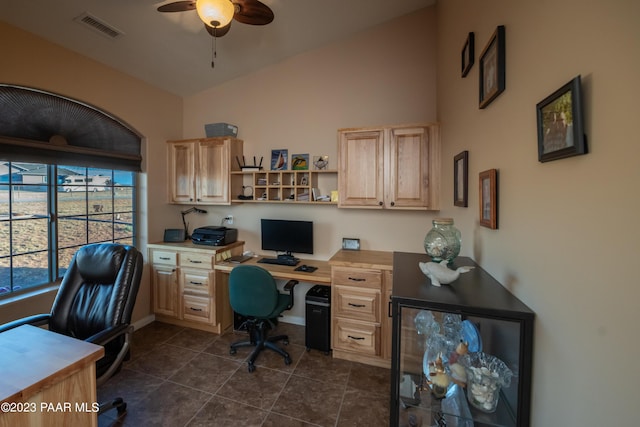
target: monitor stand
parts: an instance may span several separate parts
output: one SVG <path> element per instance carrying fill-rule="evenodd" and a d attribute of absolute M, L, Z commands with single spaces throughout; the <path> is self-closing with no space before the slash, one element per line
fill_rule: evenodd
<path fill-rule="evenodd" d="M 277 255 L 277 259 L 284 260 L 289 260 L 298 261 L 300 260 L 291 253 L 289 252 L 285 254 L 281 254 Z"/>

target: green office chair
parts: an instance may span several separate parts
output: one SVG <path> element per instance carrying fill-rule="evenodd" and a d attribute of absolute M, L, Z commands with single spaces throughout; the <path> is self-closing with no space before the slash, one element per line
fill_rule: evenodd
<path fill-rule="evenodd" d="M 281 340 L 286 346 L 288 342 L 288 335 L 280 335 L 267 338 L 267 332 L 277 324 L 277 318 L 282 312 L 291 308 L 294 301 L 294 288 L 298 281 L 290 280 L 283 289 L 289 294 L 282 294 L 278 291 L 275 280 L 268 271 L 258 266 L 242 265 L 236 267 L 231 271 L 229 279 L 229 297 L 232 310 L 248 319 L 242 324 L 245 325 L 249 334 L 249 340 L 232 343 L 230 347 L 230 354 L 235 354 L 238 347 L 256 346 L 248 360 L 248 371 L 252 373 L 255 369 L 255 360 L 264 348 L 273 350 L 283 356 L 286 365 L 291 364 L 292 360 L 287 352 L 274 343 Z"/>

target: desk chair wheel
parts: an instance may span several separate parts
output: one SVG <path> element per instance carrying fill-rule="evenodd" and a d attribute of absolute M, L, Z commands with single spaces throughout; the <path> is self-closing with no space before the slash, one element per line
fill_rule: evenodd
<path fill-rule="evenodd" d="M 118 415 L 123 415 L 125 412 L 126 414 L 127 403 L 123 401 L 123 399 L 122 398 L 118 398 L 114 403 L 114 405 L 117 411 Z"/>
<path fill-rule="evenodd" d="M 292 359 L 289 357 L 285 357 L 285 360 L 284 358 L 285 365 L 290 365 L 292 363 Z"/>
<path fill-rule="evenodd" d="M 230 355 L 235 355 L 237 352 L 238 351 L 234 348 L 231 348 L 229 352 Z"/>
<path fill-rule="evenodd" d="M 289 341 L 288 339 L 284 339 L 283 341 L 282 339 L 282 343 L 285 345 L 289 345 Z"/>
<path fill-rule="evenodd" d="M 248 365 L 248 372 L 250 373 L 254 372 L 256 368 L 254 364 L 255 363 L 249 362 Z"/>

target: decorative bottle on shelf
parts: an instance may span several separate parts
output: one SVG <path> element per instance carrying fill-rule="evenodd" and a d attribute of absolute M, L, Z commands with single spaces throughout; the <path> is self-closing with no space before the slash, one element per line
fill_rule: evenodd
<path fill-rule="evenodd" d="M 426 235 L 424 241 L 424 247 L 427 254 L 431 257 L 433 262 L 440 262 L 444 260 L 451 264 L 458 255 L 461 247 L 461 232 L 454 226 L 454 222 L 452 218 L 435 218 L 432 222 L 433 226 Z"/>

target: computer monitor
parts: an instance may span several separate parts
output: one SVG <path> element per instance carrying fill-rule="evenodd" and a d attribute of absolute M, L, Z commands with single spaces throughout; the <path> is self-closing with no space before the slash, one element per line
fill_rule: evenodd
<path fill-rule="evenodd" d="M 291 257 L 293 253 L 302 253 L 313 254 L 313 222 L 309 221 L 291 220 L 261 219 L 261 241 L 263 250 L 272 250 Z"/>

